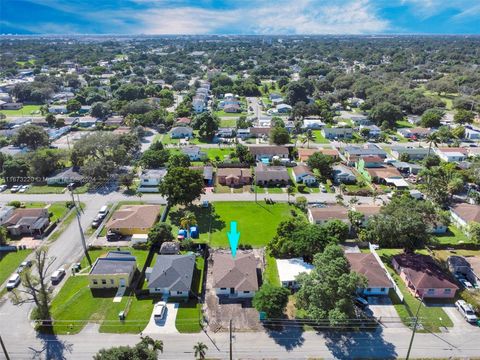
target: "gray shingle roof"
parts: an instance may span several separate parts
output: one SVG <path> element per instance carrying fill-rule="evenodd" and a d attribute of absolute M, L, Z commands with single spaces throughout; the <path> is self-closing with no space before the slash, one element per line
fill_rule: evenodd
<path fill-rule="evenodd" d="M 195 263 L 195 255 L 191 255 L 159 255 L 150 275 L 148 287 L 151 288 L 166 288 L 170 291 L 190 291 Z"/>

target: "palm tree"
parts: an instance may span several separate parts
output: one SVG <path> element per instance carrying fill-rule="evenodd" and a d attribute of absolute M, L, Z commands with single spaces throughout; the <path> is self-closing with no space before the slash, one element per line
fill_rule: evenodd
<path fill-rule="evenodd" d="M 190 227 L 197 224 L 197 220 L 193 212 L 189 211 L 188 211 L 186 212 L 185 212 L 180 220 L 180 224 L 182 228 L 187 230 L 187 237 L 190 238 Z"/>
<path fill-rule="evenodd" d="M 161 340 L 155 340 L 152 338 L 148 336 L 142 336 L 141 339 L 141 344 L 152 349 L 156 354 L 159 350 L 162 354 L 163 352 L 163 341 Z"/>
<path fill-rule="evenodd" d="M 295 187 L 291 186 L 290 185 L 287 189 L 288 203 L 290 203 L 290 196 L 295 194 L 296 192 L 296 191 Z"/>
<path fill-rule="evenodd" d="M 315 141 L 315 137 L 311 130 L 309 129 L 303 137 L 302 141 L 302 145 L 303 144 L 307 143 L 307 148 L 309 148 L 309 145 L 310 141 Z"/>
<path fill-rule="evenodd" d="M 201 342 L 197 342 L 197 344 L 193 346 L 194 352 L 194 354 L 195 358 L 203 360 L 204 358 L 205 360 L 206 351 L 208 350 L 208 346 Z"/>
<path fill-rule="evenodd" d="M 342 194 L 337 194 L 335 197 L 336 201 L 339 205 L 343 205 L 344 198 Z"/>
<path fill-rule="evenodd" d="M 436 147 L 438 146 L 439 137 L 438 136 L 436 133 L 432 133 L 428 135 L 427 134 L 426 140 L 429 145 L 429 148 L 427 156 L 430 156 L 431 148 L 432 150 L 432 145 Z"/>

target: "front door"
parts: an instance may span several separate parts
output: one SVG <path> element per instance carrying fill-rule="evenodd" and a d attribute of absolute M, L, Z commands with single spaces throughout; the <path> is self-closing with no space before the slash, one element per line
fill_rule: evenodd
<path fill-rule="evenodd" d="M 230 288 L 230 293 L 231 295 L 235 294 L 235 289 L 234 288 Z"/>
<path fill-rule="evenodd" d="M 119 282 L 120 286 L 120 287 L 124 287 L 126 286 L 126 282 L 124 278 L 121 278 Z"/>

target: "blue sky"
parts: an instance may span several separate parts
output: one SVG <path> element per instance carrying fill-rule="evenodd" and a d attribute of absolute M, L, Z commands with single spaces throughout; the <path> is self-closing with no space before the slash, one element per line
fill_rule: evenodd
<path fill-rule="evenodd" d="M 234 0 L 50 0 L 0 0 L 0 34 L 27 34 L 393 34 L 480 34 L 480 0 Z"/>

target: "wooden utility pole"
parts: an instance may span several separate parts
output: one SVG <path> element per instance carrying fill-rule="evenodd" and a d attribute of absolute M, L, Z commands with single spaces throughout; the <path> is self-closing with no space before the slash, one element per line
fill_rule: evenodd
<path fill-rule="evenodd" d="M 84 234 L 80 219 L 80 211 L 81 205 L 79 201 L 78 207 L 75 201 L 73 190 L 73 188 L 69 186 L 68 189 L 69 190 L 71 195 L 72 201 L 75 207 L 77 221 L 78 223 L 81 240 L 85 255 L 88 261 L 90 266 L 92 266 L 92 262 L 90 257 L 88 251 Z"/>
<path fill-rule="evenodd" d="M 230 354 L 229 359 L 232 360 L 233 360 L 232 342 L 232 319 L 230 319 L 229 324 L 229 341 L 230 345 L 229 350 L 230 348 Z"/>
<path fill-rule="evenodd" d="M 10 358 L 7 351 L 2 338 L 0 334 L 0 344 L 3 350 L 4 355 L 5 355 L 6 360 L 10 360 Z"/>
<path fill-rule="evenodd" d="M 422 297 L 417 308 L 416 312 L 414 324 L 410 341 L 406 357 L 406 360 L 409 360 L 409 358 L 412 346 L 418 323 L 418 317 L 421 306 L 423 302 L 423 295 Z"/>

